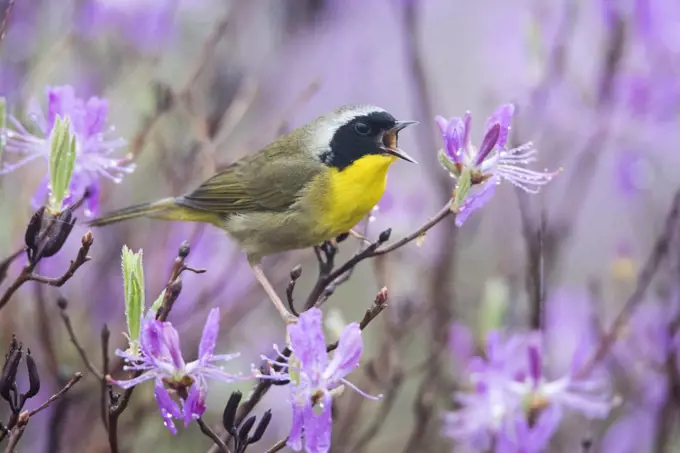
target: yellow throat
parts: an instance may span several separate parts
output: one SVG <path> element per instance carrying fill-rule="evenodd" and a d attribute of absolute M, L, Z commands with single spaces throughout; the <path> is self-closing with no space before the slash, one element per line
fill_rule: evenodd
<path fill-rule="evenodd" d="M 381 155 L 365 155 L 342 170 L 330 168 L 330 176 L 325 176 L 330 179 L 329 189 L 326 193 L 323 202 L 324 207 L 322 216 L 319 220 L 319 227 L 328 232 L 329 237 L 334 237 L 349 230 L 371 211 L 381 198 L 386 187 L 388 167 L 397 159 L 393 156 Z"/>

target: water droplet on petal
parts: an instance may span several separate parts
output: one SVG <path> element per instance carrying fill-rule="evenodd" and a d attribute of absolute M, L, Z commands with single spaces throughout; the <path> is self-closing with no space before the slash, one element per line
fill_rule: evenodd
<path fill-rule="evenodd" d="M 325 408 L 324 407 L 323 403 L 320 403 L 313 406 L 313 411 L 316 416 L 323 414 Z"/>

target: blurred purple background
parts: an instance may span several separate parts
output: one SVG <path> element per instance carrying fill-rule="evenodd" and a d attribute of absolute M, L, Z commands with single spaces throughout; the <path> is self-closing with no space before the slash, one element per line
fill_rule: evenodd
<path fill-rule="evenodd" d="M 70 84 L 80 98 L 101 97 L 109 101 L 108 122 L 128 143 L 138 168 L 119 185 L 103 179 L 100 196 L 102 212 L 186 191 L 223 166 L 269 142 L 278 135 L 345 103 L 377 104 L 401 119 L 418 120 L 421 124 L 401 134 L 401 146 L 421 163 L 417 166 L 397 163 L 390 172 L 388 189 L 368 229 L 370 238 L 391 226 L 393 239 L 408 234 L 437 212 L 450 196 L 453 183 L 438 164 L 436 153 L 441 144 L 433 117 L 473 114 L 473 142 L 481 140 L 483 122 L 498 104 L 516 104 L 512 143 L 534 142 L 540 154 L 535 168 L 565 170 L 537 196 L 527 196 L 508 184 L 499 187 L 493 200 L 458 229 L 449 221 L 437 226 L 420 245 L 411 244 L 379 260 L 361 263 L 351 281 L 340 288 L 325 308 L 347 321 L 358 320 L 383 284 L 390 290 L 390 309 L 365 331 L 365 361 L 377 360 L 377 381 L 360 369 L 353 379 L 371 393 L 385 392 L 380 381 L 394 365 L 409 371 L 429 357 L 432 337 L 446 335 L 453 320 L 469 325 L 478 340 L 491 328 L 525 331 L 531 327 L 531 258 L 526 231 L 535 231 L 546 218 L 544 327 L 548 336 L 549 369 L 558 374 L 567 369 L 579 341 L 595 344 L 635 288 L 636 275 L 661 231 L 674 193 L 680 185 L 680 2 L 672 0 L 620 1 L 458 0 L 136 0 L 17 0 L 0 51 L 0 94 L 8 99 L 9 112 L 27 125 L 31 98 L 46 107 L 45 87 Z M 220 306 L 223 317 L 219 350 L 243 352 L 229 367 L 245 370 L 275 343 L 282 344 L 284 329 L 248 270 L 244 256 L 223 232 L 207 226 L 139 220 L 96 231 L 91 259 L 64 288 L 24 286 L 0 315 L 0 346 L 15 332 L 47 368 L 51 347 L 62 373 L 83 369 L 61 325 L 55 303 L 58 294 L 67 298 L 77 332 L 99 361 L 98 337 L 104 322 L 112 329 L 112 345 L 125 346 L 120 251 L 123 244 L 143 250 L 148 301 L 164 288 L 181 240 L 192 243 L 191 265 L 209 269 L 205 275 L 185 275 L 183 292 L 170 317 L 182 334 L 184 351 L 194 351 L 209 308 Z M 614 391 L 621 403 L 606 422 L 566 419 L 549 451 L 578 452 L 584 438 L 596 439 L 593 451 L 651 453 L 659 432 L 658 418 L 675 391 L 647 360 L 663 366 L 675 346 L 664 333 L 680 302 L 680 241 L 676 241 L 613 354 Z M 51 412 L 31 422 L 18 451 L 109 451 L 95 398 L 66 412 L 59 433 L 49 432 Z M 156 448 L 190 452 L 207 450 L 211 443 L 193 426 L 173 438 L 164 431 L 150 388 L 136 392 L 133 407 L 124 414 L 120 432 L 128 452 Z M 0 178 L 0 251 L 7 256 L 21 246 L 32 197 L 47 169 L 38 161 Z M 405 380 L 395 404 L 375 437 L 357 451 L 378 452 L 404 449 L 418 420 L 412 404 L 423 378 L 416 372 Z M 265 259 L 265 270 L 282 293 L 292 266 L 302 262 L 304 273 L 295 293 L 305 295 L 317 274 L 312 249 Z M 440 386 L 427 428 L 428 451 L 468 451 L 442 436 L 439 410 L 452 410 L 451 387 Z M 254 412 L 274 408 L 274 422 L 256 452 L 287 435 L 290 424 L 286 392 L 275 388 Z M 77 252 L 85 227 L 77 224 L 64 250 L 41 265 L 42 274 L 59 275 Z M 411 310 L 426 314 L 398 347 L 384 348 L 395 318 Z M 235 387 L 247 392 L 251 383 L 213 386 L 205 418 L 217 423 L 229 394 Z M 376 415 L 377 405 L 364 402 L 359 419 L 369 423 Z M 47 376 L 40 395 L 49 396 L 59 386 Z M 342 396 L 338 411 L 351 409 L 354 397 Z M 452 376 L 462 373 L 448 356 L 445 371 Z M 335 429 L 350 436 L 359 428 L 350 424 Z M 349 451 L 352 444 L 339 438 L 336 451 Z M 349 240 L 341 248 L 343 258 L 354 252 Z M 23 263 L 16 262 L 9 274 L 17 273 Z M 627 376 L 642 366 L 641 377 Z"/>

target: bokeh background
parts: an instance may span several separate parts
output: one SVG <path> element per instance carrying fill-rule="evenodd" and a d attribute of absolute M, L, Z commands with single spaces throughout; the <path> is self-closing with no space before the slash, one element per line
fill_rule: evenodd
<path fill-rule="evenodd" d="M 502 102 L 517 105 L 512 142 L 534 141 L 539 151 L 538 169 L 563 167 L 563 172 L 537 196 L 529 196 L 503 184 L 492 202 L 458 229 L 449 218 L 421 240 L 381 259 L 362 263 L 324 308 L 332 325 L 360 319 L 382 285 L 389 288 L 390 308 L 365 331 L 365 365 L 350 378 L 373 395 L 395 389 L 394 405 L 381 414 L 381 405 L 347 393 L 339 400 L 333 451 L 466 451 L 441 435 L 440 411 L 453 408 L 451 379 L 430 377 L 428 362 L 436 361 L 444 377 L 460 373 L 442 350 L 453 321 L 466 323 L 480 339 L 488 328 L 527 330 L 535 326 L 536 233 L 542 228 L 542 326 L 551 325 L 551 366 L 559 368 L 570 360 L 568 351 L 592 320 L 596 336 L 609 325 L 636 286 L 636 275 L 661 231 L 680 177 L 680 7 L 670 0 L 629 1 L 521 0 L 79 0 L 16 0 L 0 50 L 0 95 L 7 97 L 9 113 L 29 125 L 27 110 L 32 98 L 44 107 L 46 86 L 71 84 L 79 97 L 100 96 L 110 101 L 109 123 L 128 143 L 138 169 L 119 184 L 103 181 L 101 211 L 183 193 L 226 164 L 270 142 L 274 137 L 344 103 L 378 104 L 399 118 L 419 120 L 421 124 L 401 134 L 401 145 L 421 163 L 417 166 L 397 162 L 390 172 L 388 190 L 367 227 L 370 238 L 389 226 L 395 239 L 414 230 L 442 207 L 454 185 L 435 157 L 441 143 L 432 118 L 473 112 L 473 141 L 481 140 L 485 118 Z M 246 370 L 285 336 L 283 326 L 249 272 L 244 256 L 220 230 L 196 225 L 139 220 L 95 231 L 91 259 L 63 289 L 26 284 L 0 315 L 0 344 L 6 345 L 14 332 L 30 347 L 43 370 L 43 397 L 59 389 L 59 378 L 84 369 L 60 321 L 56 297 L 66 297 L 78 335 L 99 362 L 99 329 L 108 324 L 114 345 L 125 346 L 120 250 L 123 244 L 144 250 L 147 298 L 154 299 L 164 286 L 180 242 L 191 242 L 190 264 L 208 269 L 205 275 L 185 275 L 183 291 L 169 319 L 180 329 L 185 354 L 194 355 L 208 309 L 219 305 L 222 315 L 219 351 L 242 351 L 232 370 Z M 672 399 L 669 391 L 652 407 L 636 404 L 629 385 L 614 386 L 624 402 L 605 423 L 568 419 L 550 449 L 578 452 L 584 439 L 593 439 L 593 451 L 656 452 L 661 413 Z M 99 417 L 96 379 L 88 375 L 69 401 L 32 421 L 18 451 L 45 452 L 109 451 Z M 166 450 L 192 452 L 208 450 L 211 442 L 193 425 L 173 438 L 164 429 L 149 387 L 138 391 L 121 424 L 124 451 Z M 38 161 L 0 178 L 0 251 L 4 257 L 21 246 L 33 195 L 47 167 Z M 671 310 L 680 303 L 680 246 L 675 241 L 642 302 Z M 296 291 L 302 301 L 317 273 L 312 249 L 266 259 L 264 269 L 282 293 L 293 265 L 303 264 L 303 277 Z M 262 451 L 288 433 L 290 417 L 285 389 L 273 389 L 254 412 L 274 409 L 274 420 L 263 441 L 248 451 Z M 64 250 L 41 264 L 40 273 L 59 275 L 75 255 L 86 228 L 77 224 Z M 237 387 L 247 393 L 252 383 L 211 386 L 206 420 L 217 426 L 229 393 Z M 632 432 L 616 425 L 631 414 L 638 417 L 630 449 L 609 446 L 610 438 Z M 649 357 L 659 348 L 650 337 L 667 327 L 662 314 L 658 324 L 645 324 L 639 345 Z M 357 247 L 351 238 L 340 246 L 345 258 Z M 376 418 L 376 433 L 360 441 Z M 23 263 L 17 261 L 9 271 L 15 276 Z"/>

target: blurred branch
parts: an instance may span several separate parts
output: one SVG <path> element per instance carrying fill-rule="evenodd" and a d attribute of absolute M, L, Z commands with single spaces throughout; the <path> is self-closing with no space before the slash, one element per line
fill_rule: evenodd
<path fill-rule="evenodd" d="M 4 9 L 2 15 L 2 19 L 0 22 L 0 46 L 4 40 L 10 22 L 11 14 L 16 0 L 7 0 L 4 4 Z"/>
<path fill-rule="evenodd" d="M 545 279 L 544 256 L 544 242 L 546 219 L 545 215 L 542 216 L 538 228 L 533 232 L 531 228 L 532 223 L 528 218 L 524 218 L 527 213 L 526 209 L 520 209 L 523 219 L 522 224 L 522 231 L 525 243 L 527 256 L 528 270 L 526 274 L 526 286 L 529 297 L 530 315 L 530 328 L 536 330 L 542 328 L 543 310 L 543 305 L 545 301 Z M 520 204 L 525 205 L 526 201 L 526 197 L 520 197 Z"/>
<path fill-rule="evenodd" d="M 402 24 L 404 32 L 404 51 L 408 70 L 411 76 L 413 97 L 413 101 L 416 106 L 417 118 L 428 119 L 426 124 L 431 125 L 431 120 L 434 116 L 434 109 L 432 105 L 432 98 L 427 77 L 426 69 L 421 51 L 420 34 L 420 20 L 419 9 L 423 2 L 411 1 L 401 2 L 402 7 Z M 451 181 L 446 172 L 442 172 L 436 159 L 423 159 L 424 163 L 429 165 L 430 175 L 436 185 L 442 201 L 451 196 Z M 416 132 L 420 146 L 427 153 L 435 153 L 437 148 L 434 138 L 432 126 L 419 128 Z"/>
<path fill-rule="evenodd" d="M 313 96 L 317 93 L 321 85 L 321 81 L 319 77 L 316 77 L 306 88 L 301 91 L 291 106 L 286 110 L 284 115 L 281 116 L 281 120 L 274 134 L 278 136 L 287 133 L 291 127 L 289 119 L 294 116 L 294 114 L 310 101 Z"/>
<path fill-rule="evenodd" d="M 57 386 L 64 385 L 61 377 L 59 361 L 57 354 L 56 347 L 52 330 L 54 326 L 52 313 L 48 313 L 48 304 L 45 297 L 43 285 L 34 285 L 34 289 L 36 297 L 36 308 L 35 313 L 38 329 L 37 337 L 43 350 L 45 364 L 51 379 L 55 381 Z"/>
<path fill-rule="evenodd" d="M 397 369 L 391 376 L 388 382 L 386 390 L 377 413 L 374 417 L 373 422 L 369 424 L 359 439 L 349 451 L 353 452 L 358 451 L 367 446 L 377 435 L 384 424 L 387 417 L 392 410 L 404 382 L 404 373 Z"/>
<path fill-rule="evenodd" d="M 73 328 L 70 318 L 67 312 L 68 303 L 66 299 L 60 297 L 57 303 L 60 310 L 60 315 L 68 333 L 70 340 L 75 347 L 83 362 L 89 371 L 100 381 L 104 380 L 105 376 L 90 360 L 84 348 L 78 339 Z"/>
<path fill-rule="evenodd" d="M 441 244 L 428 270 L 427 279 L 427 299 L 429 303 L 431 325 L 429 343 L 431 360 L 427 369 L 427 374 L 414 404 L 416 415 L 420 415 L 411 434 L 405 451 L 415 451 L 428 450 L 419 446 L 433 417 L 434 411 L 420 410 L 424 405 L 425 392 L 437 392 L 437 387 L 440 381 L 442 351 L 445 350 L 449 324 L 453 315 L 451 307 L 455 305 L 455 294 L 451 291 L 450 282 L 455 280 L 456 271 L 455 260 L 457 244 L 457 228 L 451 227 L 443 231 Z M 419 118 L 427 119 L 428 124 L 432 124 L 431 120 L 434 116 L 434 111 L 426 67 L 422 53 L 420 40 L 422 23 L 420 14 L 423 3 L 418 1 L 401 2 L 406 61 L 412 77 L 412 88 Z M 450 198 L 452 193 L 451 181 L 445 171 L 441 172 L 436 159 L 424 159 L 430 166 L 430 177 L 434 178 L 439 196 L 442 200 Z M 421 128 L 419 140 L 421 148 L 433 153 L 438 148 L 434 140 L 433 125 L 428 128 Z M 449 201 L 435 219 L 437 223 L 451 214 Z"/>
<path fill-rule="evenodd" d="M 403 451 L 405 453 L 409 453 L 415 451 L 421 451 L 418 446 L 425 437 L 427 433 L 428 425 L 436 412 L 433 407 L 434 405 L 434 397 L 433 384 L 428 377 L 422 381 L 413 404 L 412 408 L 414 415 L 415 424 L 410 436 Z"/>
<path fill-rule="evenodd" d="M 218 23 L 213 31 L 209 36 L 204 43 L 199 56 L 192 69 L 186 83 L 178 90 L 176 95 L 173 96 L 171 91 L 166 93 L 170 95 L 170 99 L 158 106 L 150 117 L 145 120 L 142 128 L 132 139 L 130 145 L 130 153 L 132 160 L 143 150 L 149 135 L 155 128 L 164 114 L 171 109 L 174 103 L 174 98 L 178 98 L 187 105 L 189 111 L 193 111 L 191 104 L 191 90 L 203 71 L 210 61 L 214 54 L 218 43 L 228 30 L 229 20 L 233 13 L 231 8 Z"/>
<path fill-rule="evenodd" d="M 549 272 L 553 270 L 563 247 L 568 241 L 581 212 L 595 174 L 600 159 L 603 154 L 603 148 L 609 135 L 611 124 L 611 116 L 609 112 L 612 102 L 616 74 L 621 64 L 625 49 L 625 38 L 624 19 L 620 16 L 609 34 L 603 61 L 596 107 L 598 119 L 595 129 L 583 148 L 578 154 L 566 185 L 567 189 L 559 204 L 561 217 L 554 220 L 556 232 L 550 236 L 553 244 L 546 244 L 546 267 Z"/>
<path fill-rule="evenodd" d="M 576 375 L 576 379 L 586 377 L 606 356 L 617 339 L 621 329 L 625 326 L 632 312 L 642 300 L 654 277 L 662 261 L 669 252 L 670 245 L 680 226 L 678 221 L 680 217 L 680 189 L 675 195 L 667 216 L 664 229 L 656 241 L 651 253 L 638 276 L 636 288 L 626 302 L 622 309 L 614 320 L 611 327 L 601 340 L 597 349 L 590 359 L 583 365 Z"/>

